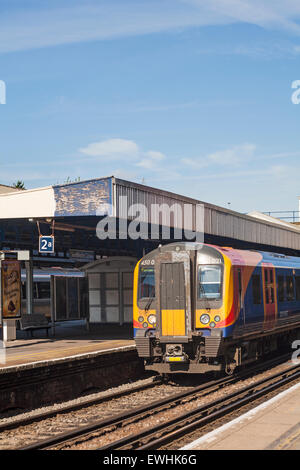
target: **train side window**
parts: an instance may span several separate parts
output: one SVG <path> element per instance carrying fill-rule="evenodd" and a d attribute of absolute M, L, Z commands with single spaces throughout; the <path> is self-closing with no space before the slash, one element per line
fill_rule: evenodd
<path fill-rule="evenodd" d="M 266 269 L 264 271 L 264 284 L 265 300 L 266 304 L 269 304 L 270 302 L 269 287 L 268 289 L 269 281 L 269 271 L 270 270 Z"/>
<path fill-rule="evenodd" d="M 283 275 L 279 275 L 277 279 L 278 283 L 278 301 L 280 302 L 284 302 L 284 277 Z"/>
<path fill-rule="evenodd" d="M 270 291 L 271 299 L 271 303 L 274 303 L 275 300 L 274 295 L 274 274 L 273 269 L 271 269 L 269 270 L 270 284 Z"/>
<path fill-rule="evenodd" d="M 260 304 L 261 304 L 261 276 L 258 274 L 256 274 L 252 276 L 252 283 L 253 299 L 253 303 L 257 305 Z"/>
<path fill-rule="evenodd" d="M 286 279 L 287 295 L 287 299 L 288 301 L 292 301 L 295 300 L 294 289 L 294 280 L 292 276 L 287 276 Z"/>
<path fill-rule="evenodd" d="M 299 300 L 300 300 L 300 276 L 296 276 L 295 278 L 296 284 L 296 299 Z"/>
<path fill-rule="evenodd" d="M 270 302 L 269 290 L 267 286 L 267 284 L 265 288 L 266 304 L 269 304 Z"/>

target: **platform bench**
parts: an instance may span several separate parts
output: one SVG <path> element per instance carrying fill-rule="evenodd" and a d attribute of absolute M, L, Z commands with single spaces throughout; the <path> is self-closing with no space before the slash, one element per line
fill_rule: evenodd
<path fill-rule="evenodd" d="M 37 314 L 22 314 L 20 320 L 20 326 L 21 330 L 26 331 L 31 333 L 31 337 L 33 337 L 33 330 L 44 329 L 45 329 L 47 333 L 47 338 L 48 336 L 48 331 L 51 327 L 51 324 L 49 324 L 48 320 L 45 315 L 40 313 L 35 313 Z"/>

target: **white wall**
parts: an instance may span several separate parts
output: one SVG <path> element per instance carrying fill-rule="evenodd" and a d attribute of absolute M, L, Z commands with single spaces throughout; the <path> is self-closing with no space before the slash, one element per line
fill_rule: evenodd
<path fill-rule="evenodd" d="M 20 191 L 6 194 L 0 194 L 0 214 L 2 219 L 21 218 L 50 217 L 53 217 L 55 212 L 55 201 L 53 188 L 51 187 L 40 188 L 31 190 Z"/>

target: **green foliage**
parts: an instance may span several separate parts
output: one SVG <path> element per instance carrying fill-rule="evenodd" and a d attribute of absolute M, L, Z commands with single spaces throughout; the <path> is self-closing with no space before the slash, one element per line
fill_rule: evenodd
<path fill-rule="evenodd" d="M 17 189 L 25 190 L 26 189 L 25 186 L 24 182 L 20 180 L 19 180 L 15 183 L 13 183 L 13 187 Z"/>
<path fill-rule="evenodd" d="M 66 180 L 64 182 L 65 184 L 72 183 L 80 182 L 80 177 L 74 178 L 73 180 L 68 176 Z"/>

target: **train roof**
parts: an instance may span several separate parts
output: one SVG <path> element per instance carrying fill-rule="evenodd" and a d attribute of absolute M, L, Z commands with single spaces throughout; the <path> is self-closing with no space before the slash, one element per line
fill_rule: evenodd
<path fill-rule="evenodd" d="M 208 244 L 204 244 L 193 242 L 175 242 L 170 244 L 164 245 L 150 253 L 154 253 L 159 251 L 163 252 L 172 251 L 178 247 L 182 250 L 193 251 L 202 251 L 206 248 L 214 249 L 231 260 L 232 264 L 237 265 L 246 265 L 250 266 L 265 265 L 271 265 L 275 267 L 292 268 L 300 268 L 300 257 L 295 257 L 282 254 L 252 250 L 242 250 L 229 247 L 224 247 Z M 146 256 L 150 256 L 149 252 Z"/>

